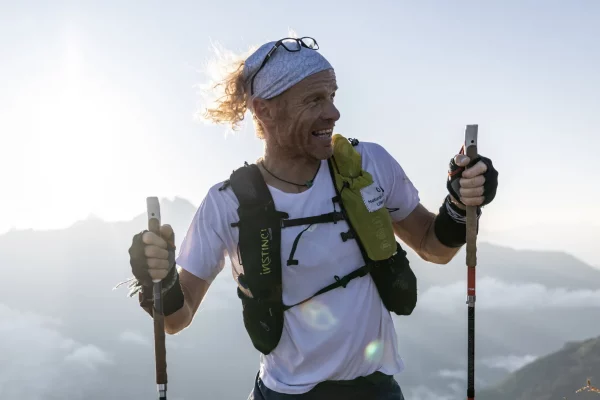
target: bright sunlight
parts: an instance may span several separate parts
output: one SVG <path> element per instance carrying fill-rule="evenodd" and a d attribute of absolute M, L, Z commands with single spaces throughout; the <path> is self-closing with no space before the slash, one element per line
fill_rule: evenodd
<path fill-rule="evenodd" d="M 110 84 L 110 77 L 99 73 L 92 63 L 88 63 L 76 33 L 70 31 L 61 47 L 61 56 L 38 60 L 44 64 L 43 75 L 28 77 L 29 82 L 16 93 L 16 99 L 0 118 L 0 129 L 8 138 L 8 144 L 5 148 L 14 150 L 3 155 L 0 164 L 3 171 L 9 171 L 7 187 L 18 188 L 8 203 L 17 215 L 18 226 L 0 226 L 0 231 L 21 226 L 42 229 L 59 227 L 87 217 L 90 209 L 107 209 L 105 202 L 114 201 L 116 191 L 128 191 L 127 180 L 122 177 L 130 164 L 140 161 L 131 157 L 130 149 L 142 147 L 145 141 L 140 137 L 144 131 L 141 107 L 135 107 L 137 102 Z M 3 195 L 10 198 L 10 192 Z"/>

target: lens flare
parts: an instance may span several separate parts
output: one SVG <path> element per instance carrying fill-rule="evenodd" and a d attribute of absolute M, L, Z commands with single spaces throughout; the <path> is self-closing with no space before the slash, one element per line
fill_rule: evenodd
<path fill-rule="evenodd" d="M 338 321 L 331 312 L 328 307 L 314 299 L 300 306 L 304 320 L 312 327 L 318 330 L 324 331 L 332 328 L 336 325 Z"/>
<path fill-rule="evenodd" d="M 377 363 L 381 360 L 383 353 L 383 345 L 380 340 L 376 340 L 371 342 L 366 346 L 365 351 L 365 358 L 367 362 Z"/>

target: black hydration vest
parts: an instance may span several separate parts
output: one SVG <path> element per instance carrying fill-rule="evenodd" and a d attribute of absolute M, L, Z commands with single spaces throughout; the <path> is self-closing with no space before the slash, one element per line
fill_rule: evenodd
<path fill-rule="evenodd" d="M 237 293 L 242 302 L 244 324 L 255 348 L 265 355 L 270 353 L 279 343 L 284 323 L 284 312 L 321 294 L 340 287 L 345 288 L 350 280 L 370 274 L 387 309 L 398 315 L 410 315 L 415 307 L 417 300 L 417 281 L 406 257 L 406 253 L 396 240 L 397 252 L 391 257 L 382 261 L 371 261 L 365 251 L 341 201 L 340 194 L 336 187 L 336 196 L 332 199 L 333 211 L 326 214 L 295 219 L 289 219 L 289 214 L 277 210 L 269 190 L 257 165 L 245 163 L 242 167 L 234 171 L 220 190 L 224 190 L 227 186 L 231 186 L 239 202 L 238 214 L 239 221 L 230 225 L 239 229 L 238 255 L 244 271 L 238 278 L 239 285 L 250 292 L 252 297 L 247 296 L 238 286 Z M 332 283 L 299 303 L 291 305 L 283 304 L 282 295 L 281 230 L 287 227 L 323 223 L 335 223 L 345 219 L 351 229 L 347 232 L 341 232 L 340 241 L 356 240 L 366 264 L 344 277 L 332 276 Z M 298 261 L 293 258 L 295 250 L 304 229 L 295 239 L 287 265 L 297 265 Z M 328 162 L 333 182 L 334 178 L 331 157 Z M 356 145 L 358 141 L 353 139 L 351 144 Z"/>

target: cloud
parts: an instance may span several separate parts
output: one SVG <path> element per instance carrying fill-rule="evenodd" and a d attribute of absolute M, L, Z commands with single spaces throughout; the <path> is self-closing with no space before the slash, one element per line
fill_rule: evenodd
<path fill-rule="evenodd" d="M 462 384 L 460 384 L 456 382 L 453 382 L 448 385 L 448 386 L 453 392 L 458 393 L 464 393 L 465 389 L 464 383 Z M 462 400 L 463 396 L 456 396 L 455 398 L 458 400 Z"/>
<path fill-rule="evenodd" d="M 477 309 L 497 309 L 501 310 L 514 309 L 529 310 L 561 308 L 600 307 L 600 290 L 568 290 L 561 288 L 551 289 L 536 283 L 511 284 L 495 279 L 486 277 L 477 282 L 477 292 L 476 305 Z M 466 298 L 466 282 L 463 281 L 444 286 L 434 286 L 424 292 L 419 298 L 419 307 L 436 312 L 445 313 L 464 309 Z"/>
<path fill-rule="evenodd" d="M 445 378 L 457 379 L 466 381 L 467 377 L 467 371 L 465 370 L 453 370 L 443 369 L 438 372 L 438 376 Z"/>
<path fill-rule="evenodd" d="M 406 399 L 417 400 L 456 400 L 459 398 L 454 394 L 442 394 L 427 387 L 420 385 L 410 390 L 409 393 L 403 393 Z"/>
<path fill-rule="evenodd" d="M 65 357 L 65 361 L 70 362 L 78 363 L 85 366 L 90 369 L 95 369 L 99 365 L 109 365 L 114 363 L 107 354 L 97 347 L 93 345 L 83 345 L 85 346 L 78 347 L 72 352 Z"/>
<path fill-rule="evenodd" d="M 123 342 L 130 343 L 134 345 L 149 348 L 151 347 L 153 352 L 154 342 L 153 332 L 151 332 L 149 337 L 144 335 L 139 332 L 135 331 L 128 330 L 123 332 L 119 335 L 119 340 Z M 171 336 L 167 335 L 165 339 L 165 343 L 168 350 L 175 350 L 183 348 L 192 348 L 192 345 L 178 342 L 177 341 L 176 337 Z"/>
<path fill-rule="evenodd" d="M 530 355 L 519 356 L 515 355 L 510 355 L 508 356 L 502 356 L 487 358 L 481 360 L 482 364 L 483 364 L 491 368 L 505 369 L 509 372 L 513 372 L 530 363 L 536 360 L 537 358 L 536 356 Z"/>
<path fill-rule="evenodd" d="M 138 332 L 130 331 L 125 331 L 119 336 L 119 340 L 143 346 L 150 346 L 153 344 L 152 343 L 149 339 Z"/>
<path fill-rule="evenodd" d="M 0 363 L 0 391 L 4 399 L 35 400 L 54 398 L 67 398 L 74 399 L 86 398 L 85 389 L 97 380 L 96 368 L 113 364 L 112 357 L 94 344 L 82 344 L 60 332 L 60 321 L 32 313 L 15 310 L 0 303 L 0 320 L 11 322 L 0 325 L 0 353 L 4 362 Z"/>

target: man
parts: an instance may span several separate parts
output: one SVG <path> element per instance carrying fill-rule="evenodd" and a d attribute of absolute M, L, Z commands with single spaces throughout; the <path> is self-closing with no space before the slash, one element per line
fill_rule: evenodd
<path fill-rule="evenodd" d="M 340 277 L 349 275 L 368 260 L 358 238 L 343 234 L 362 230 L 345 220 L 328 223 L 300 223 L 281 230 L 276 242 L 281 258 L 280 297 L 284 305 L 301 304 L 282 311 L 279 331 L 266 349 L 263 344 L 273 333 L 268 319 L 274 314 L 262 316 L 263 336 L 252 332 L 252 297 L 259 296 L 250 282 L 252 263 L 249 248 L 240 244 L 242 229 L 248 229 L 240 218 L 242 213 L 234 175 L 230 180 L 219 182 L 209 190 L 193 219 L 175 262 L 172 228 L 167 225 L 161 227 L 161 237 L 146 231 L 135 235 L 130 249 L 132 270 L 141 284 L 140 303 L 151 315 L 151 278 L 163 279 L 165 326 L 166 333 L 175 334 L 190 324 L 211 283 L 223 268 L 226 254 L 230 258 L 240 297 L 244 305 L 244 321 L 256 347 L 261 349 L 261 366 L 249 399 L 260 400 L 297 399 L 352 399 L 403 400 L 402 390 L 392 376 L 405 368 L 397 350 L 397 338 L 388 304 L 384 304 L 375 272 L 347 281 Z M 337 88 L 334 69 L 318 50 L 317 41 L 311 38 L 286 38 L 260 47 L 223 81 L 224 94 L 206 115 L 215 122 L 237 125 L 248 108 L 252 113 L 258 136 L 264 140 L 264 154 L 256 164 L 261 181 L 248 191 L 255 196 L 262 183 L 266 184 L 276 210 L 291 220 L 319 215 L 331 215 L 332 203 L 340 195 L 332 181 L 335 175 L 330 163 L 333 154 L 332 133 L 340 114 L 333 102 Z M 354 193 L 365 201 L 362 213 L 385 212 L 395 235 L 426 261 L 443 265 L 451 260 L 465 242 L 465 205 L 482 206 L 492 201 L 496 193 L 497 173 L 489 159 L 470 160 L 460 153 L 451 160 L 447 195 L 436 216 L 419 203 L 418 193 L 397 161 L 380 145 L 360 140 L 352 146 L 360 156 L 363 177 L 371 177 L 370 185 Z M 264 255 L 257 278 L 271 274 L 271 260 Z M 312 297 L 331 282 L 344 281 L 334 289 Z M 378 357 L 367 357 L 368 349 L 374 348 Z M 371 200 L 382 198 L 378 207 Z M 321 314 L 320 322 L 310 317 Z M 405 253 L 399 250 L 391 259 Z"/>

